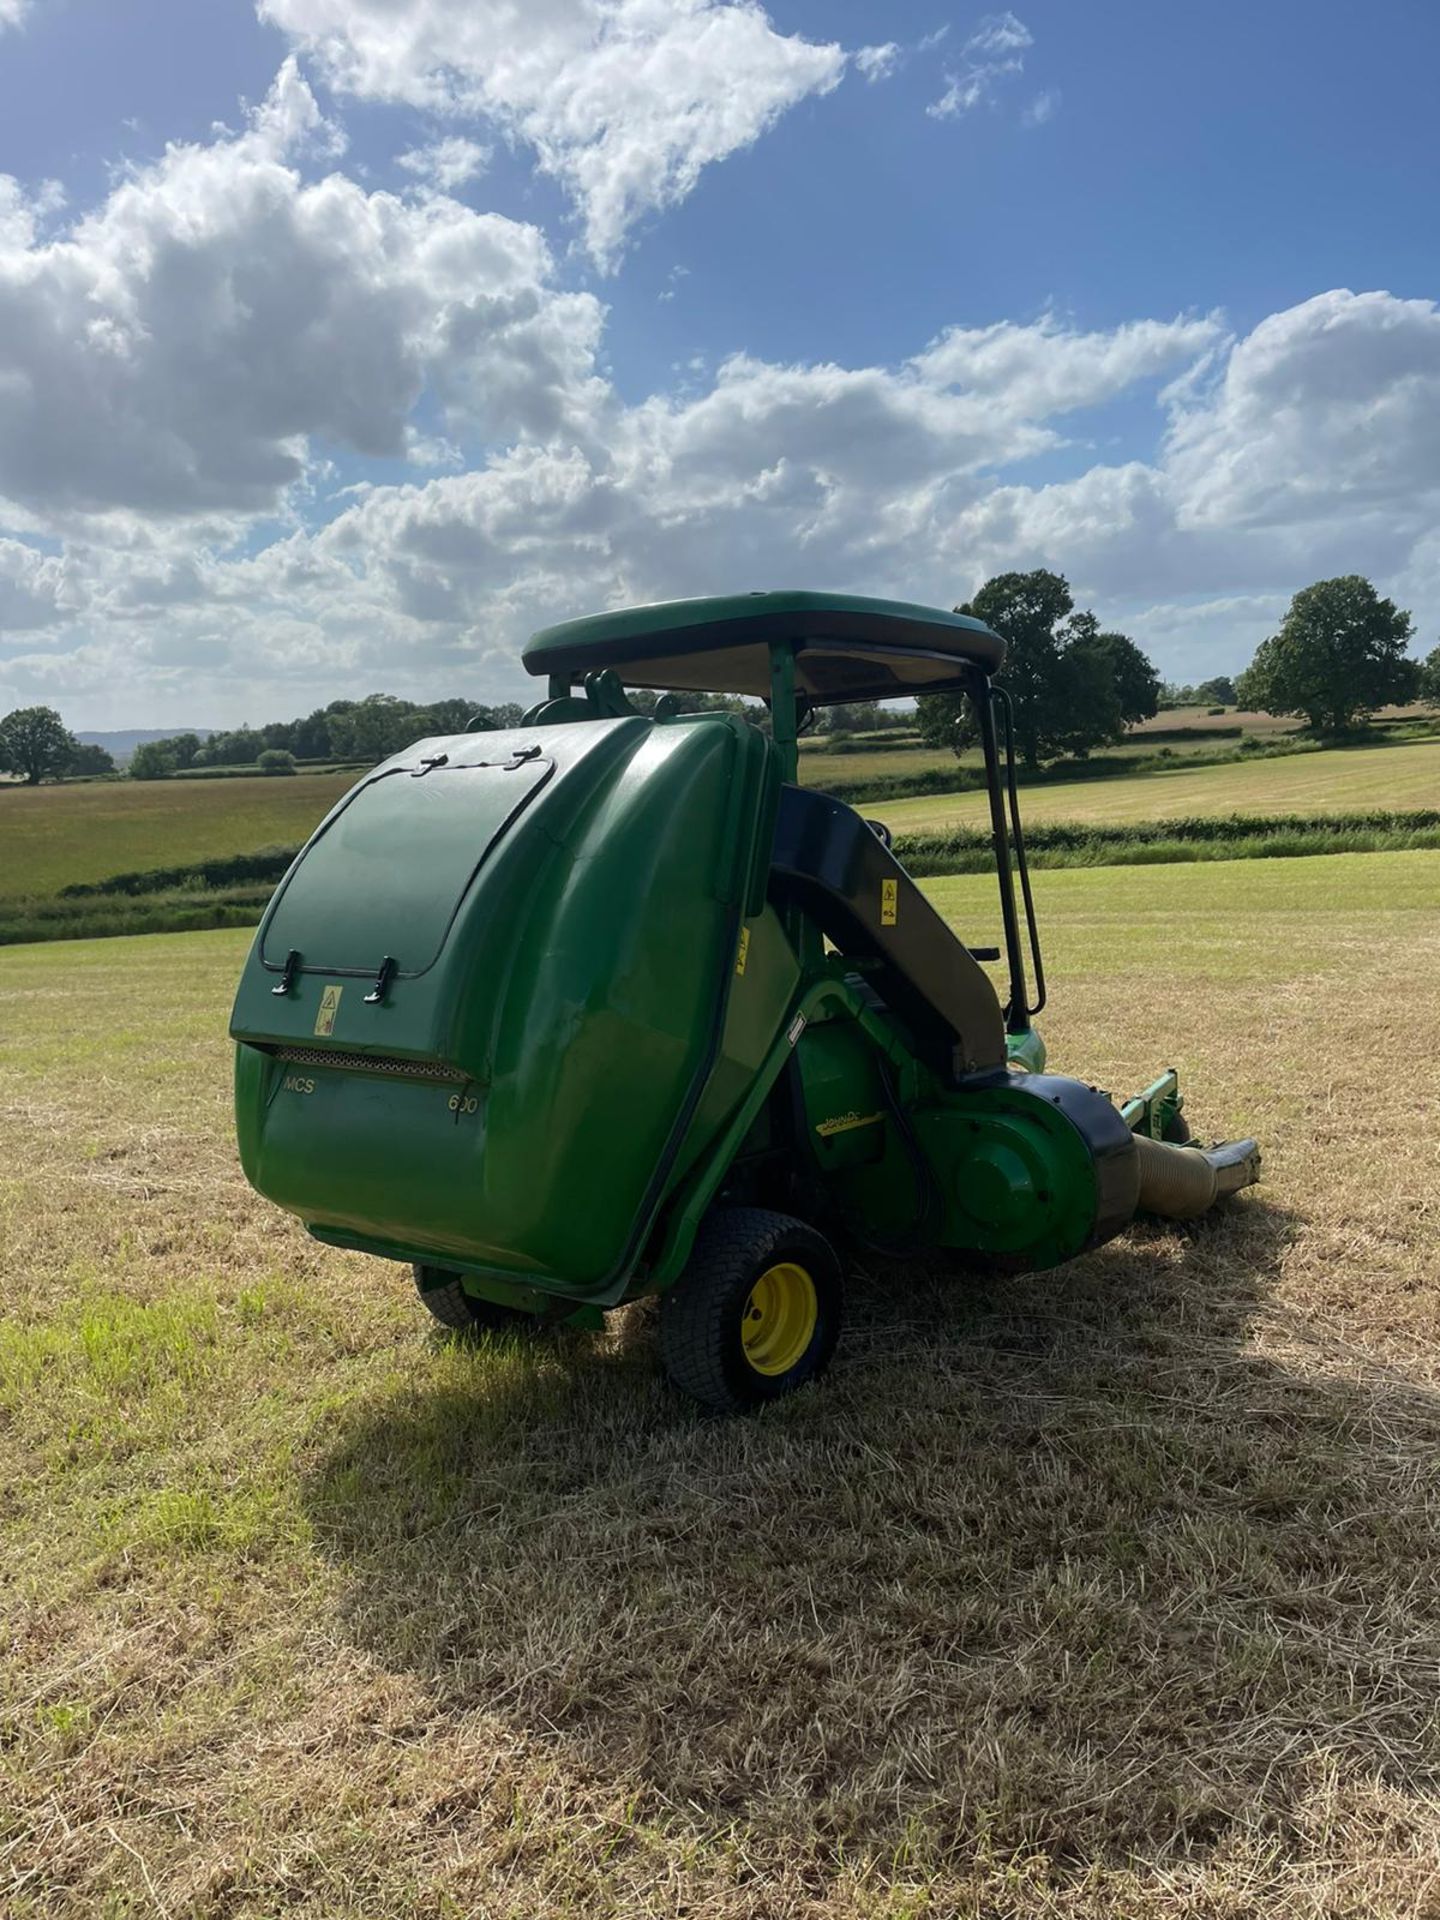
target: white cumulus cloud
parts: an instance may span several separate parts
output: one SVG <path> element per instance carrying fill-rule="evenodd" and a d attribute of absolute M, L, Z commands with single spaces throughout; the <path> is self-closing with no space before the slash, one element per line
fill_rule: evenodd
<path fill-rule="evenodd" d="M 1440 498 L 1440 311 L 1432 301 L 1336 289 L 1266 318 L 1232 351 L 1214 388 L 1180 402 L 1164 458 L 1184 524 L 1198 528 L 1356 522 L 1379 515 L 1404 538 L 1434 523 Z"/>
<path fill-rule="evenodd" d="M 950 328 L 911 363 L 926 383 L 994 396 L 1013 412 L 1039 420 L 1083 407 L 1099 405 L 1137 383 L 1197 361 L 1223 337 L 1224 327 L 1216 316 L 1130 322 L 1112 330 L 1085 332 L 1068 328 L 1052 315 L 1030 325 L 1004 322 L 980 329 Z"/>
<path fill-rule="evenodd" d="M 44 555 L 23 542 L 0 538 L 0 640 L 18 632 L 27 632 L 56 625 L 75 604 L 68 590 L 69 567 L 63 559 Z"/>
<path fill-rule="evenodd" d="M 360 98 L 401 102 L 442 115 L 482 117 L 533 149 L 542 168 L 560 181 L 579 207 L 588 246 L 599 264 L 613 268 L 637 219 L 686 197 L 706 167 L 753 143 L 791 106 L 838 84 L 847 62 L 842 48 L 778 32 L 755 0 L 406 0 L 258 0 L 259 12 L 319 62 L 334 87 Z"/>
<path fill-rule="evenodd" d="M 554 291 L 548 247 L 536 228 L 435 198 L 416 204 L 363 189 L 338 172 L 305 184 L 287 152 L 325 129 L 309 90 L 289 62 L 246 131 L 205 146 L 172 146 L 160 161 L 122 181 L 99 208 L 44 245 L 24 212 L 0 220 L 0 497 L 33 514 L 64 517 L 117 510 L 173 516 L 274 511 L 308 471 L 314 443 L 381 457 L 404 454 L 412 410 L 426 391 L 495 438 L 572 429 L 586 401 L 603 311 L 590 295 Z"/>
<path fill-rule="evenodd" d="M 0 173 L 0 249 L 25 249 L 33 245 L 47 221 L 63 208 L 66 196 L 59 182 L 47 179 L 34 189 L 28 189 L 13 176 Z"/>
<path fill-rule="evenodd" d="M 1050 314 L 1028 323 L 951 327 L 894 365 L 787 364 L 739 353 L 634 402 L 603 375 L 603 309 L 589 296 L 564 293 L 537 231 L 439 198 L 369 194 L 336 174 L 307 183 L 277 144 L 275 112 L 243 133 L 171 152 L 55 241 L 13 234 L 0 245 L 0 525 L 0 705 L 51 697 L 86 723 L 85 689 L 121 689 L 134 717 L 217 722 L 300 709 L 344 689 L 519 695 L 518 644 L 530 627 L 608 604 L 749 587 L 817 585 L 952 603 L 1002 567 L 1050 565 L 1178 678 L 1242 664 L 1297 586 L 1334 572 L 1366 571 L 1432 624 L 1440 573 L 1440 308 L 1384 293 L 1324 293 L 1233 336 L 1217 314 L 1085 328 Z M 417 473 L 407 486 L 325 478 L 325 448 L 407 454 Z M 1128 444 L 1118 452 L 1105 409 L 1124 398 Z M 298 94 L 278 119 L 318 138 Z M 290 511 L 278 535 L 256 518 Z"/>
<path fill-rule="evenodd" d="M 422 147 L 406 151 L 397 156 L 396 165 L 442 192 L 451 193 L 483 173 L 489 164 L 492 152 L 490 148 L 461 136 L 448 136 Z"/>

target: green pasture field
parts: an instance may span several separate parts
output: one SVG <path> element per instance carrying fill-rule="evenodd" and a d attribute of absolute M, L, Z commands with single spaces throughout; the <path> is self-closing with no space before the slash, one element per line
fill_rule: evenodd
<path fill-rule="evenodd" d="M 15 905 L 7 921 L 29 933 L 27 899 L 43 901 L 67 885 L 300 843 L 357 777 L 351 770 L 303 777 L 88 783 L 0 791 L 0 906 Z M 1281 813 L 1434 806 L 1440 791 L 1440 740 L 1425 740 L 1223 765 L 1026 786 L 1021 805 L 1025 819 L 1092 821 L 1157 820 L 1204 813 Z M 801 776 L 811 786 L 957 767 L 953 756 L 917 746 L 841 755 L 807 748 Z M 987 806 L 982 792 L 861 801 L 862 810 L 907 835 L 981 821 Z M 139 910 L 130 905 L 124 915 L 95 908 L 96 931 L 107 918 L 135 920 Z M 1208 747 L 1202 741 L 1176 743 L 1176 760 Z M 156 917 L 177 914 L 185 902 L 155 901 Z"/>
<path fill-rule="evenodd" d="M 822 744 L 803 749 L 800 758 L 800 778 L 808 786 L 823 786 L 832 780 L 851 781 L 880 776 L 900 776 L 969 764 L 969 756 L 961 759 L 947 749 L 940 750 L 920 745 L 842 754 L 826 751 Z"/>
<path fill-rule="evenodd" d="M 1168 770 L 1118 778 L 1038 785 L 1021 790 L 1021 819 L 1114 822 L 1236 813 L 1256 814 L 1338 812 L 1351 809 L 1435 807 L 1440 801 L 1440 739 L 1372 747 L 1334 749 L 1198 768 Z M 935 831 L 955 823 L 975 824 L 987 817 L 988 805 L 984 792 L 867 802 L 864 810 L 900 833 Z"/>
<path fill-rule="evenodd" d="M 118 873 L 186 863 L 302 841 L 357 776 L 347 772 L 304 777 L 136 782 L 126 781 L 11 789 L 0 793 L 0 896 L 55 893 L 65 884 L 97 881 Z"/>
<path fill-rule="evenodd" d="M 844 753 L 827 751 L 822 739 L 802 749 L 800 760 L 802 782 L 817 787 L 834 780 L 843 782 L 961 768 L 977 772 L 984 764 L 978 747 L 957 755 L 952 750 L 919 745 Z M 1104 760 L 1167 750 L 1176 760 L 1238 749 L 1240 741 L 1223 735 L 1152 744 L 1145 730 L 1135 730 L 1117 745 L 1097 748 L 1090 758 Z M 1291 730 L 1277 727 L 1265 730 L 1246 729 L 1246 733 L 1257 732 L 1268 746 L 1283 741 Z M 1198 725 L 1187 716 L 1175 724 Z"/>
<path fill-rule="evenodd" d="M 1197 1130 L 1260 1136 L 1267 1183 L 1193 1229 L 1145 1226 L 1056 1275 L 1007 1278 L 857 1261 L 842 1352 L 825 1383 L 750 1420 L 703 1419 L 662 1384 L 650 1307 L 631 1308 L 606 1331 L 454 1344 L 430 1329 L 403 1270 L 322 1248 L 246 1189 L 232 1152 L 226 1010 L 248 936 L 234 931 L 1 951 L 0 1632 L 0 1908 L 10 1920 L 244 1920 L 690 1916 L 692 1920 L 1249 1920 L 1250 1915 L 1421 1916 L 1440 1885 L 1440 1498 L 1434 1199 L 1440 1093 L 1420 1064 L 1440 1057 L 1440 854 L 1399 854 L 1037 875 L 1054 1002 L 1043 1021 L 1055 1065 L 1125 1093 L 1174 1062 Z M 940 907 L 977 943 L 997 930 L 992 879 L 930 882 Z"/>
<path fill-rule="evenodd" d="M 1098 761 L 1162 752 L 1177 760 L 1235 751 L 1242 743 L 1231 735 L 1239 727 L 1243 739 L 1253 739 L 1268 747 L 1282 746 L 1302 735 L 1298 719 L 1230 708 L 1216 715 L 1203 708 L 1168 709 L 1129 730 L 1121 743 L 1096 749 L 1091 758 Z M 923 773 L 960 767 L 977 772 L 983 763 L 978 748 L 960 754 L 919 744 L 839 753 L 828 749 L 825 735 L 801 742 L 802 779 L 809 785 L 822 785 L 832 780 L 850 783 L 862 778 Z M 1384 708 L 1377 719 L 1401 723 L 1415 732 L 1434 732 L 1436 718 L 1426 707 Z M 1193 738 L 1169 741 L 1162 736 L 1177 729 L 1192 732 Z"/>

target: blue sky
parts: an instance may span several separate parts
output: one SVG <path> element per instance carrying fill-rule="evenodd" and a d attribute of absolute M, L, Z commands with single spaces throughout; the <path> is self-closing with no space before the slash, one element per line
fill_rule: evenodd
<path fill-rule="evenodd" d="M 1440 11 L 1428 6 L 1023 4 L 1013 10 L 829 0 L 418 0 L 400 13 L 371 0 L 0 0 L 0 676 L 0 706 L 45 699 L 76 725 L 225 724 L 368 690 L 512 696 L 527 629 L 599 605 L 735 587 L 817 584 L 951 602 L 1002 566 L 1052 565 L 1175 678 L 1240 667 L 1301 584 L 1363 570 L 1414 610 L 1425 650 L 1440 619 L 1440 335 L 1433 107 Z"/>

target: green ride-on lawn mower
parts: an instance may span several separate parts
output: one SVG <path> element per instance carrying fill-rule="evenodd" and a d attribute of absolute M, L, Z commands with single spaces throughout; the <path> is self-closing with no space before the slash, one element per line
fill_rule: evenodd
<path fill-rule="evenodd" d="M 1173 1071 L 1121 1106 L 1083 1081 L 1049 1074 L 1033 1017 L 1044 1001 L 1043 973 L 1019 819 L 1001 638 L 974 619 L 903 603 L 793 591 L 693 600 L 582 618 L 535 635 L 523 658 L 549 689 L 516 729 L 422 740 L 369 772 L 316 829 L 270 901 L 240 983 L 233 1016 L 239 1148 L 248 1179 L 323 1242 L 411 1264 L 425 1305 L 446 1326 L 488 1328 L 559 1319 L 595 1327 L 605 1309 L 658 1293 L 661 1348 L 672 1381 L 708 1407 L 731 1409 L 769 1400 L 821 1373 L 841 1331 L 843 1245 L 1020 1270 L 1054 1267 L 1116 1236 L 1138 1211 L 1189 1218 L 1259 1176 L 1255 1143 L 1190 1146 Z M 1003 946 L 963 945 L 894 857 L 886 834 L 839 801 L 797 785 L 797 736 L 815 707 L 962 689 L 972 703 L 983 750 Z M 769 735 L 735 712 L 685 713 L 673 697 L 637 712 L 625 687 L 741 694 L 768 702 Z M 1000 961 L 1007 981 L 1003 1004 L 982 963 Z"/>

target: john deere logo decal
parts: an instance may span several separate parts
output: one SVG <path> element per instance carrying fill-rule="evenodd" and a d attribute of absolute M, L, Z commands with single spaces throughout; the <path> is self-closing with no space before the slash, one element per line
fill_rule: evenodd
<path fill-rule="evenodd" d="M 332 984 L 324 987 L 321 1001 L 312 1032 L 317 1036 L 325 1037 L 333 1034 L 340 1001 L 343 989 L 341 985 Z"/>

